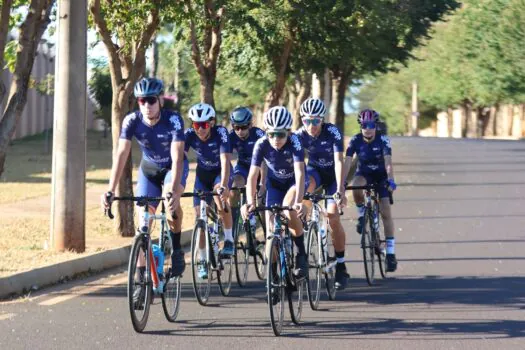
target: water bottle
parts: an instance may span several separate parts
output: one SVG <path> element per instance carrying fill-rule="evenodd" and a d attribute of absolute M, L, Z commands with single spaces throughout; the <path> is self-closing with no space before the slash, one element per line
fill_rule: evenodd
<path fill-rule="evenodd" d="M 379 222 L 377 212 L 374 212 L 373 219 L 373 227 L 375 232 L 378 232 L 379 228 Z"/>
<path fill-rule="evenodd" d="M 250 227 L 251 225 L 252 232 L 255 232 L 256 228 L 256 219 L 254 214 L 252 213 L 249 217 Z"/>
<path fill-rule="evenodd" d="M 212 249 L 213 249 L 215 255 L 219 254 L 218 253 L 219 248 L 218 247 L 218 235 L 215 231 L 213 226 L 209 226 L 209 233 L 212 245 Z"/>
<path fill-rule="evenodd" d="M 157 244 L 153 244 L 152 247 L 153 253 L 157 268 L 157 272 L 160 276 L 163 272 L 163 266 L 165 257 L 163 252 L 161 251 L 159 246 Z"/>

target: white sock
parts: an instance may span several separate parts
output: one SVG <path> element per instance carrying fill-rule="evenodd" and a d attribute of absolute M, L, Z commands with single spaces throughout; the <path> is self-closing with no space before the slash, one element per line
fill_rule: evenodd
<path fill-rule="evenodd" d="M 199 260 L 206 260 L 206 250 L 204 249 L 200 249 L 198 250 L 199 254 Z"/>
<path fill-rule="evenodd" d="M 345 258 L 344 256 L 342 257 L 337 257 L 336 260 L 337 263 L 345 263 Z"/>
<path fill-rule="evenodd" d="M 231 242 L 233 242 L 233 240 L 232 229 L 224 229 L 224 232 L 225 240 L 227 240 Z"/>
<path fill-rule="evenodd" d="M 389 254 L 395 254 L 395 238 L 391 237 L 393 238 L 386 238 L 386 253 Z"/>
<path fill-rule="evenodd" d="M 365 212 L 365 206 L 363 205 L 356 205 L 358 217 L 363 217 Z"/>

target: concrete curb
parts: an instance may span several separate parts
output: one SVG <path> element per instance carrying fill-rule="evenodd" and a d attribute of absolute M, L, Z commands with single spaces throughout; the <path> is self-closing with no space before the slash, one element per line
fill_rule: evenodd
<path fill-rule="evenodd" d="M 128 263 L 131 248 L 131 244 L 97 253 L 87 256 L 39 268 L 5 277 L 0 278 L 0 299 L 3 299 L 25 293 L 34 289 L 41 289 L 46 286 L 52 285 L 62 281 L 70 279 L 82 273 L 97 272 L 124 265 Z M 191 236 L 192 230 L 187 230 L 182 233 L 181 244 L 184 248 L 191 244 Z"/>

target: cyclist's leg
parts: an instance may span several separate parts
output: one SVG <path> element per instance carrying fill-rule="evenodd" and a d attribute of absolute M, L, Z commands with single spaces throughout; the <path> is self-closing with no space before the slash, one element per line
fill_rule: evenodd
<path fill-rule="evenodd" d="M 388 190 L 384 187 L 380 187 L 379 193 L 380 201 L 380 209 L 381 215 L 383 222 L 385 234 L 386 242 L 386 252 L 387 272 L 394 272 L 397 268 L 397 261 L 395 253 L 395 247 L 394 226 L 389 198 Z"/>
<path fill-rule="evenodd" d="M 315 191 L 318 186 L 322 183 L 320 174 L 319 173 L 315 168 L 308 165 L 306 168 L 306 178 L 308 181 L 308 185 L 305 191 L 311 193 Z M 305 200 L 303 202 L 307 208 L 306 212 L 311 214 L 312 205 L 311 201 Z"/>
<path fill-rule="evenodd" d="M 201 169 L 197 166 L 194 187 L 194 192 L 205 191 L 211 191 L 213 188 L 213 178 L 209 177 L 210 172 Z M 206 245 L 204 232 L 201 233 L 199 240 L 199 260 L 202 261 L 206 260 L 206 254 L 205 247 Z M 195 211 L 195 217 L 199 219 L 200 213 L 200 198 L 196 197 L 193 197 L 193 203 Z M 206 272 L 205 268 L 203 271 Z"/>
<path fill-rule="evenodd" d="M 282 188 L 279 184 L 267 179 L 266 184 L 267 191 L 266 194 L 266 200 L 265 204 L 268 208 L 274 205 L 282 205 L 284 198 L 286 194 L 286 190 Z M 267 210 L 266 215 L 266 224 L 267 230 L 266 234 L 269 236 L 273 234 L 274 226 L 273 227 L 274 214 Z M 270 245 L 266 244 L 265 248 L 267 260 L 270 255 Z M 270 242 L 266 239 L 266 243 Z"/>
<path fill-rule="evenodd" d="M 358 216 L 357 220 L 358 220 L 356 227 L 357 232 L 360 233 L 362 232 L 362 228 L 364 221 L 364 214 L 365 210 L 364 205 L 364 197 L 363 190 L 353 190 L 353 196 L 357 211 Z M 367 184 L 367 180 L 365 176 L 358 172 L 356 172 L 351 184 L 353 186 L 364 186 Z"/>
<path fill-rule="evenodd" d="M 293 272 L 298 276 L 305 277 L 307 273 L 307 259 L 305 246 L 304 239 L 304 235 L 303 224 L 298 215 L 295 211 L 287 211 L 286 215 L 289 219 L 289 226 L 292 236 L 292 238 L 295 244 L 297 249 L 296 262 L 296 270 Z M 292 206 L 295 200 L 296 187 L 294 184 L 287 192 L 283 201 L 283 206 Z M 306 183 L 305 182 L 305 188 L 310 184 Z"/>
<path fill-rule="evenodd" d="M 175 213 L 178 218 L 174 219 L 168 209 L 167 215 L 168 219 L 168 223 L 170 227 L 169 233 L 171 238 L 173 251 L 171 256 L 172 262 L 172 274 L 175 276 L 179 276 L 184 272 L 185 266 L 184 253 L 181 246 L 181 232 L 183 213 L 180 204 Z M 170 170 L 164 179 L 164 195 L 170 191 L 179 196 L 183 193 L 189 172 L 189 165 L 187 160 L 184 160 L 184 167 L 181 182 L 177 189 L 171 189 L 172 173 Z"/>
<path fill-rule="evenodd" d="M 247 178 L 248 177 L 249 169 L 244 166 L 238 163 L 234 168 L 233 173 L 233 187 L 241 188 L 245 187 Z M 232 191 L 230 194 L 231 202 L 231 207 L 238 207 L 240 199 L 240 192 L 236 191 Z"/>
<path fill-rule="evenodd" d="M 227 255 L 232 255 L 234 252 L 232 226 L 232 214 L 227 200 L 224 204 L 226 207 L 225 209 L 222 202 L 218 196 L 215 196 L 214 199 L 216 203 L 218 214 L 221 216 L 223 224 L 225 240 L 224 245 L 222 250 L 222 254 Z M 220 188 L 221 178 L 220 174 L 215 177 L 214 184 L 214 189 L 217 190 Z M 232 177 L 229 178 L 228 184 L 228 188 L 231 188 L 232 184 Z"/>

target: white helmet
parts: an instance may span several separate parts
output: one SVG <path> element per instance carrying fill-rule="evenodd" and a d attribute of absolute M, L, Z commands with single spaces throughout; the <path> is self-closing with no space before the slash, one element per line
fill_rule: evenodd
<path fill-rule="evenodd" d="M 189 118 L 194 122 L 204 122 L 210 120 L 211 118 L 215 118 L 215 112 L 214 108 L 210 105 L 205 103 L 199 103 L 192 106 L 189 111 Z"/>
<path fill-rule="evenodd" d="M 315 117 L 319 117 L 323 118 L 326 112 L 326 108 L 325 105 L 322 100 L 315 98 L 308 98 L 308 99 L 304 101 L 301 105 L 300 109 L 300 113 L 301 117 L 310 116 Z"/>
<path fill-rule="evenodd" d="M 285 107 L 281 106 L 277 106 L 269 109 L 264 115 L 264 124 L 265 128 L 274 130 L 283 129 L 291 129 L 292 123 L 292 117 L 289 111 Z"/>

